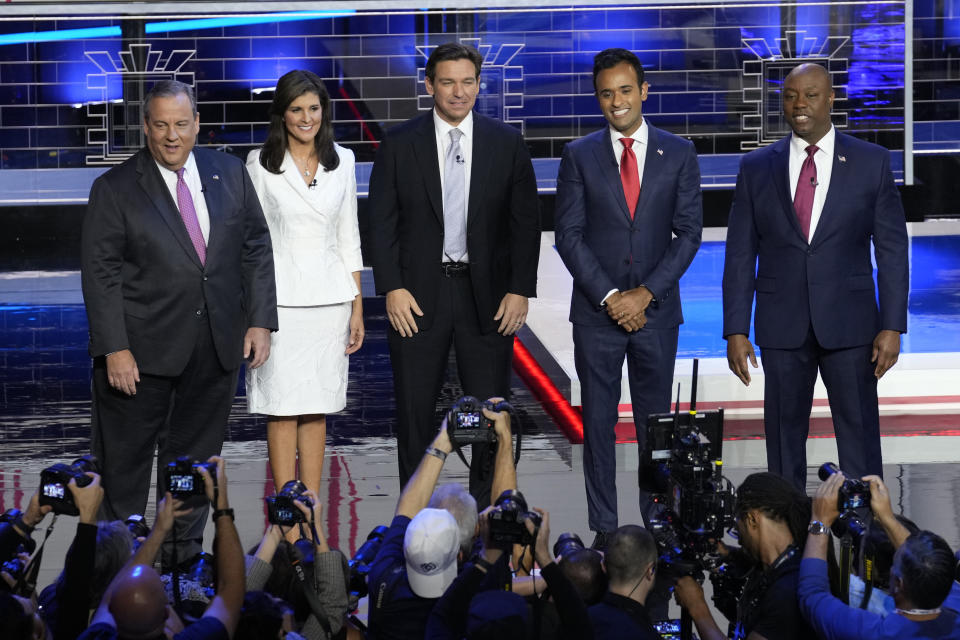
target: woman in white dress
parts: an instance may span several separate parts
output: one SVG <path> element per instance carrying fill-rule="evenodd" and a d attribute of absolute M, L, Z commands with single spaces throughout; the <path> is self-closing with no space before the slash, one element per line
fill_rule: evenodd
<path fill-rule="evenodd" d="M 309 489 L 319 493 L 326 439 L 326 414 L 345 408 L 349 355 L 361 347 L 364 337 L 360 275 L 362 266 L 357 211 L 354 153 L 334 143 L 329 95 L 321 79 L 311 71 L 294 70 L 279 79 L 270 111 L 269 133 L 263 147 L 251 152 L 246 163 L 270 229 L 276 273 L 279 331 L 272 334 L 271 356 L 263 366 L 246 373 L 248 408 L 251 413 L 266 414 L 269 461 L 277 490 L 296 476 L 299 457 L 299 478 Z"/>

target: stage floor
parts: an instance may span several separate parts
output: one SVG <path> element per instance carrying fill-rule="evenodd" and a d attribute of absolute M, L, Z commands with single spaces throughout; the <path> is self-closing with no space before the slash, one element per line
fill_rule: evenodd
<path fill-rule="evenodd" d="M 38 484 L 40 469 L 56 461 L 69 461 L 87 451 L 89 436 L 90 362 L 86 352 L 87 329 L 77 272 L 49 273 L 0 273 L 0 510 L 24 506 Z M 323 485 L 324 521 L 331 543 L 351 555 L 373 527 L 391 521 L 398 492 L 393 419 L 393 392 L 386 341 L 387 324 L 382 299 L 372 297 L 370 272 L 364 274 L 367 338 L 363 349 L 351 359 L 348 409 L 331 417 Z M 524 451 L 518 470 L 520 488 L 531 504 L 551 511 L 553 535 L 574 530 L 589 543 L 580 444 L 571 444 L 516 374 L 511 385 L 524 430 Z M 885 472 L 897 510 L 944 536 L 955 548 L 960 542 L 960 522 L 953 516 L 960 494 L 955 478 L 960 474 L 960 438 L 949 435 L 928 435 L 919 426 L 914 437 L 884 438 Z M 914 283 L 934 282 L 929 295 L 911 297 L 911 333 L 928 322 L 934 333 L 925 337 L 910 334 L 904 356 L 928 357 L 930 345 L 958 343 L 960 251 L 954 239 L 918 243 L 914 235 Z M 254 546 L 266 525 L 262 498 L 273 490 L 267 467 L 264 420 L 247 414 L 242 394 L 233 405 L 224 452 L 243 546 Z M 684 288 L 687 322 L 681 331 L 682 360 L 676 370 L 689 376 L 689 359 L 695 355 L 720 363 L 720 338 L 712 334 L 710 313 L 719 318 L 719 296 L 707 288 L 699 292 L 696 284 Z M 568 301 L 562 294 L 562 265 L 545 270 L 541 263 L 540 296 L 531 307 L 531 333 L 524 332 L 524 344 L 550 343 L 550 336 L 569 336 Z M 637 456 L 635 445 L 626 441 L 617 447 L 620 523 L 639 522 L 635 488 Z M 724 444 L 725 472 L 735 484 L 764 465 L 762 440 L 740 436 Z M 42 586 L 56 578 L 75 528 L 72 517 L 60 517 L 46 549 L 40 580 Z M 709 239 L 692 272 L 712 278 L 722 257 Z M 832 438 L 810 439 L 810 463 L 836 459 Z M 724 364 L 713 375 L 705 365 L 700 372 L 716 376 L 717 385 L 701 384 L 704 400 L 733 401 L 719 393 L 721 376 L 732 379 Z M 940 386 L 960 394 L 954 356 L 944 355 Z M 448 460 L 443 479 L 466 482 L 466 469 L 458 459 Z M 440 403 L 447 406 L 460 392 L 452 369 Z M 556 257 L 551 239 L 545 237 L 542 262 Z M 931 256 L 916 273 L 920 245 Z M 947 414 L 953 428 L 936 431 L 960 433 L 955 412 Z M 916 388 L 898 393 L 917 395 Z M 562 348 L 553 357 L 562 362 Z M 146 513 L 153 520 L 153 505 Z M 734 390 L 733 380 L 723 384 Z M 816 485 L 814 472 L 809 487 Z"/>

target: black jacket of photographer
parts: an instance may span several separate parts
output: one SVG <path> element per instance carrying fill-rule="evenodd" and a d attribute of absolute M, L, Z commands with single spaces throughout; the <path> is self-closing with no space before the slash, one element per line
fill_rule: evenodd
<path fill-rule="evenodd" d="M 739 600 L 737 634 L 734 638 L 745 638 L 754 632 L 766 638 L 806 640 L 817 637 L 800 612 L 797 589 L 802 551 L 795 547 L 790 547 L 767 569 L 756 568 L 749 576 Z"/>
<path fill-rule="evenodd" d="M 659 636 L 653 626 L 649 615 L 643 604 L 624 596 L 607 592 L 601 602 L 592 606 L 588 609 L 593 632 L 595 638 L 606 640 L 659 640 Z"/>

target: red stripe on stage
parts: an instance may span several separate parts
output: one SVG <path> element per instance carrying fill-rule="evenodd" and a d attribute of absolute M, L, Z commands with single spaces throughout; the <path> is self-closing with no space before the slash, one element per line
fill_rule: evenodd
<path fill-rule="evenodd" d="M 582 415 L 579 408 L 574 408 L 560 392 L 519 339 L 515 337 L 513 365 L 515 370 L 570 442 L 576 444 L 581 444 L 583 440 L 583 432 Z"/>

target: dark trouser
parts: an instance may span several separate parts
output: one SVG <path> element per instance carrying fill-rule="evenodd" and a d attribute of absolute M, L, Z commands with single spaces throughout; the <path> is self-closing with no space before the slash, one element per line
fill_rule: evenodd
<path fill-rule="evenodd" d="M 669 411 L 678 338 L 678 327 L 663 329 L 643 329 L 631 334 L 612 323 L 600 326 L 573 325 L 576 370 L 580 382 L 583 413 L 584 437 L 583 463 L 588 507 L 588 523 L 591 530 L 611 532 L 618 528 L 615 447 L 623 361 L 626 356 L 634 421 L 639 451 L 643 451 L 646 439 L 646 422 L 649 414 Z"/>
<path fill-rule="evenodd" d="M 401 489 L 405 485 L 416 469 L 439 427 L 435 419 L 436 401 L 444 381 L 451 345 L 455 351 L 458 374 L 464 394 L 474 396 L 482 401 L 495 396 L 509 398 L 511 365 L 513 353 L 513 337 L 501 335 L 495 332 L 481 333 L 469 275 L 465 273 L 456 277 L 442 277 L 434 318 L 430 330 L 421 330 L 412 337 L 404 338 L 391 328 L 387 332 L 394 378 L 398 429 L 398 454 Z M 489 504 L 492 479 L 492 465 L 482 464 L 490 458 L 488 445 L 474 445 L 470 477 L 470 491 L 481 508 Z"/>
<path fill-rule="evenodd" d="M 830 350 L 820 346 L 811 330 L 804 344 L 796 349 L 760 348 L 765 380 L 764 415 L 768 469 L 791 480 L 800 491 L 806 491 L 806 445 L 816 377 L 819 370 L 827 390 L 836 436 L 841 470 L 855 478 L 870 474 L 882 475 L 877 384 L 871 359 L 872 345 Z"/>
<path fill-rule="evenodd" d="M 227 420 L 237 385 L 237 370 L 224 371 L 219 362 L 209 330 L 200 332 L 192 356 L 181 374 L 170 377 L 141 373 L 136 395 L 128 396 L 109 387 L 104 357 L 95 358 L 93 369 L 93 410 L 91 450 L 100 462 L 105 496 L 101 509 L 101 518 L 111 520 L 124 519 L 133 514 L 144 514 L 147 503 L 155 450 L 159 448 L 157 485 L 158 501 L 163 495 L 163 467 L 180 456 L 186 456 L 191 460 L 205 460 L 221 452 Z M 178 542 L 176 554 L 179 561 L 201 552 L 203 531 L 208 513 L 209 500 L 204 496 L 188 500 L 184 508 L 194 508 L 191 514 L 177 520 L 174 530 Z M 172 559 L 172 544 L 164 544 L 163 559 L 165 567 Z"/>

